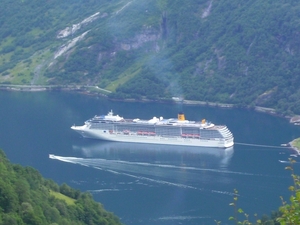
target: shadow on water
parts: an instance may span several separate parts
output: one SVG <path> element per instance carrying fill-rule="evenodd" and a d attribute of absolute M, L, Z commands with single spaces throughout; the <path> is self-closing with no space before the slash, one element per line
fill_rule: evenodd
<path fill-rule="evenodd" d="M 220 176 L 220 180 L 216 180 L 216 182 L 228 182 L 223 175 L 229 173 L 239 173 L 237 172 L 226 171 L 234 152 L 233 147 L 225 149 L 217 148 L 210 148 L 188 147 L 163 145 L 143 144 L 110 142 L 87 140 L 80 140 L 73 147 L 75 157 L 69 157 L 53 155 L 49 155 L 50 158 L 64 162 L 76 164 L 89 167 L 118 175 L 142 180 L 148 184 L 155 184 L 200 190 L 204 190 L 202 185 L 199 186 L 199 182 L 202 183 L 212 179 L 216 174 Z"/>
<path fill-rule="evenodd" d="M 129 143 L 111 142 L 92 140 L 86 140 L 85 139 L 78 141 L 73 147 L 74 152 L 82 156 L 89 158 L 101 158 L 109 160 L 118 160 L 132 162 L 140 162 L 158 164 L 167 164 L 175 166 L 177 165 L 196 166 L 206 163 L 212 164 L 215 167 L 226 168 L 228 165 L 233 155 L 234 151 L 233 147 L 225 149 L 221 148 L 211 148 L 199 147 L 181 146 L 163 145 L 151 144 Z"/>

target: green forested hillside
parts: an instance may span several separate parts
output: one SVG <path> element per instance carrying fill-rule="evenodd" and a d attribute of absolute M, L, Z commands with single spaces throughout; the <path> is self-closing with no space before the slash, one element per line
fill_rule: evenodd
<path fill-rule="evenodd" d="M 121 224 L 116 216 L 104 210 L 102 206 L 94 201 L 89 193 L 81 193 L 77 190 L 71 188 L 65 184 L 59 186 L 51 180 L 46 180 L 33 168 L 10 164 L 1 149 L 0 152 L 0 225 L 44 225 L 48 224 L 55 225 L 82 225 L 86 224 L 93 225 L 114 225 Z"/>
<path fill-rule="evenodd" d="M 262 106 L 275 108 L 281 114 L 300 114 L 300 34 L 299 1 L 291 0 L 274 0 L 270 1 L 248 0 L 185 0 L 114 0 L 98 1 L 90 0 L 80 1 L 68 0 L 63 2 L 55 0 L 45 1 L 29 0 L 4 0 L 0 9 L 0 34 L 1 38 L 0 49 L 0 82 L 8 84 L 68 84 L 97 85 L 112 91 L 111 97 L 124 98 L 141 98 L 145 96 L 149 98 L 156 98 L 178 96 L 186 99 L 230 103 L 240 106 Z M 89 23 L 84 20 L 98 13 Z"/>

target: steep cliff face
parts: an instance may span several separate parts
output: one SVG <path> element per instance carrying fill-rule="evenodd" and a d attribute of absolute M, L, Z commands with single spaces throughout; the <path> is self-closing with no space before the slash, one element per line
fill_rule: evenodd
<path fill-rule="evenodd" d="M 161 29 L 159 25 L 160 21 L 159 17 L 160 13 L 157 9 L 155 4 L 152 3 L 128 1 L 118 5 L 113 12 L 98 12 L 86 18 L 78 23 L 58 31 L 57 38 L 64 42 L 55 51 L 53 58 L 49 64 L 45 74 L 50 84 L 58 84 L 62 82 L 69 83 L 75 83 L 99 85 L 103 87 L 120 78 L 124 80 L 124 76 L 123 71 L 131 67 L 133 63 L 137 63 L 151 53 L 158 53 L 163 46 L 160 42 L 165 28 Z M 131 17 L 138 16 L 142 19 L 137 24 Z M 129 18 L 128 25 L 125 20 Z"/>
<path fill-rule="evenodd" d="M 63 38 L 65 38 L 71 35 L 73 35 L 84 26 L 88 25 L 89 23 L 93 22 L 93 21 L 98 19 L 100 15 L 100 12 L 96 12 L 96 13 L 92 15 L 87 18 L 86 18 L 82 21 L 80 23 L 74 24 L 71 26 L 59 31 L 57 35 L 57 37 L 58 39 Z"/>
<path fill-rule="evenodd" d="M 16 30 L 9 35 L 7 26 L 0 25 L 3 39 L 0 45 L 0 82 L 8 83 L 55 84 L 84 84 L 97 85 L 110 90 L 118 97 L 148 97 L 177 96 L 196 100 L 232 103 L 242 106 L 249 105 L 260 105 L 277 108 L 281 111 L 300 112 L 300 95 L 299 91 L 300 81 L 299 71 L 300 51 L 298 13 L 300 3 L 293 1 L 282 2 L 278 0 L 271 1 L 207 0 L 158 0 L 154 1 L 138 0 L 107 0 L 99 2 L 91 0 L 77 2 L 72 4 L 54 0 L 57 5 L 38 6 L 43 8 L 43 18 L 37 21 L 44 21 L 42 26 L 34 20 L 32 15 L 22 14 L 32 22 L 30 28 Z M 33 3 L 24 1 L 25 5 L 36 7 Z M 156 88 L 148 89 L 149 84 Z M 10 4 L 8 0 L 3 5 Z"/>
<path fill-rule="evenodd" d="M 158 42 L 161 38 L 161 34 L 154 31 L 146 28 L 145 30 L 141 31 L 141 33 L 137 34 L 131 39 L 127 40 L 122 43 L 118 44 L 119 46 L 120 44 L 120 49 L 123 50 L 127 51 L 140 48 L 144 46 L 147 43 L 151 43 L 152 47 L 153 45 L 152 49 L 150 47 L 150 50 L 153 50 L 157 52 L 160 50 L 159 45 L 158 47 Z"/>

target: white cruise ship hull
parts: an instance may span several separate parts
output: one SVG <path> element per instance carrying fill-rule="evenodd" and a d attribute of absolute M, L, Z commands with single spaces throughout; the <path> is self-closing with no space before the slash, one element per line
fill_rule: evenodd
<path fill-rule="evenodd" d="M 229 139 L 215 138 L 206 139 L 202 138 L 185 138 L 178 136 L 160 136 L 154 135 L 156 136 L 146 135 L 138 135 L 135 133 L 131 133 L 125 134 L 122 132 L 117 132 L 112 133 L 108 130 L 95 129 L 91 129 L 86 125 L 81 126 L 72 126 L 71 129 L 72 129 L 80 134 L 85 138 L 99 139 L 101 140 L 119 142 L 139 143 L 158 144 L 170 145 L 189 146 L 209 147 L 222 148 L 228 148 L 234 145 L 233 137 Z"/>

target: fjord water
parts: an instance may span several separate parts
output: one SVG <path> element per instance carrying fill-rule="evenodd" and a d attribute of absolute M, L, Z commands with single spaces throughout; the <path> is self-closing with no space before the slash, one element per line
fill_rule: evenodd
<path fill-rule="evenodd" d="M 106 209 L 115 213 L 124 224 L 142 225 L 153 224 L 165 225 L 174 224 L 215 224 L 214 220 L 221 220 L 223 224 L 231 224 L 227 218 L 233 214 L 233 209 L 228 205 L 232 201 L 234 189 L 239 191 L 238 205 L 254 219 L 254 214 L 270 214 L 272 210 L 277 210 L 281 203 L 279 196 L 283 196 L 287 199 L 289 195 L 288 188 L 292 183 L 290 173 L 284 169 L 290 156 L 299 161 L 290 149 L 278 147 L 300 136 L 300 126 L 293 126 L 285 119 L 251 111 L 236 109 L 227 109 L 171 104 L 127 102 L 116 102 L 105 99 L 71 93 L 55 92 L 38 92 L 34 93 L 18 92 L 0 92 L 0 148 L 3 149 L 11 162 L 33 167 L 40 171 L 44 177 L 52 179 L 60 184 L 65 182 L 74 188 L 91 192 L 96 200 L 102 203 Z M 111 109 L 122 117 L 149 119 L 154 116 L 175 117 L 179 111 L 183 111 L 187 119 L 200 120 L 204 118 L 217 124 L 226 124 L 234 135 L 236 144 L 233 149 L 211 149 L 140 144 L 113 143 L 84 139 L 70 129 L 73 124 L 80 125 L 87 119 L 97 114 L 105 114 Z M 294 170 L 299 171 L 299 166 L 296 162 Z"/>

